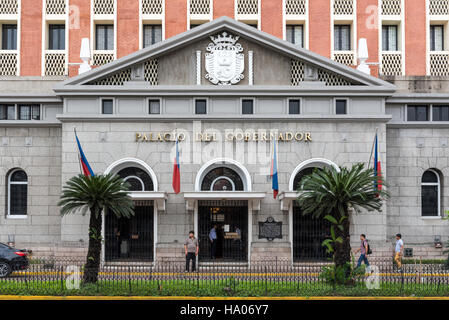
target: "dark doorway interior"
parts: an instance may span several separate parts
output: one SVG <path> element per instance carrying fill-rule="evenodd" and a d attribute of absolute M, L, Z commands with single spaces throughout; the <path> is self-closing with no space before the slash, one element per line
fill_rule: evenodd
<path fill-rule="evenodd" d="M 198 209 L 199 229 L 199 241 L 200 245 L 199 256 L 200 261 L 243 261 L 247 261 L 248 245 L 248 206 L 247 201 L 200 201 Z M 208 235 L 215 224 L 217 226 L 216 231 L 217 236 L 215 260 L 211 260 L 211 242 Z"/>
<path fill-rule="evenodd" d="M 112 214 L 106 214 L 105 221 L 105 261 L 153 261 L 153 238 L 154 214 L 152 201 L 149 203 L 136 203 L 134 210 L 135 214 L 129 218 L 118 218 Z"/>

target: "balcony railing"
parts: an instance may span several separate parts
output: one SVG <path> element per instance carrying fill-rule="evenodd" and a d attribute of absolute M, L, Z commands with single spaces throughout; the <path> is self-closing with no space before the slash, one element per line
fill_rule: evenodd
<path fill-rule="evenodd" d="M 381 15 L 386 16 L 400 16 L 402 13 L 402 1 L 400 0 L 382 0 L 381 7 Z"/>
<path fill-rule="evenodd" d="M 0 15 L 14 15 L 18 14 L 18 0 L 1 0 L 0 3 Z"/>
<path fill-rule="evenodd" d="M 351 65 L 355 65 L 355 55 L 353 51 L 338 51 L 334 53 L 333 58 L 334 61 L 350 66 Z"/>
<path fill-rule="evenodd" d="M 67 55 L 66 51 L 62 50 L 46 50 L 45 53 L 45 76 L 64 76 L 68 74 L 67 69 Z"/>
<path fill-rule="evenodd" d="M 430 55 L 430 69 L 429 71 L 430 75 L 435 76 L 449 76 L 449 51 L 437 51 L 435 52 L 431 52 Z"/>
<path fill-rule="evenodd" d="M 402 53 L 397 51 L 389 51 L 387 52 L 382 52 L 381 57 L 381 72 L 383 75 L 390 76 L 398 76 L 403 74 L 402 61 Z"/>
<path fill-rule="evenodd" d="M 18 54 L 16 50 L 1 50 L 0 53 L 0 75 L 3 76 L 14 76 L 18 75 Z"/>
<path fill-rule="evenodd" d="M 285 14 L 288 15 L 305 15 L 307 11 L 306 4 L 306 0 L 286 0 L 285 3 Z"/>

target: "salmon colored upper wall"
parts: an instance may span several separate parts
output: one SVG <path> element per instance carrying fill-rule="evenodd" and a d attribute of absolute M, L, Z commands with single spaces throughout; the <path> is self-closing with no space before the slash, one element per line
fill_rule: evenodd
<path fill-rule="evenodd" d="M 20 73 L 21 76 L 39 76 L 43 73 L 41 68 L 42 62 L 42 1 L 30 0 L 22 0 L 21 7 L 21 31 L 20 44 L 21 42 L 20 65 L 21 68 Z"/>
<path fill-rule="evenodd" d="M 329 58 L 331 53 L 330 18 L 330 0 L 309 0 L 309 50 L 321 55 Z"/>
<path fill-rule="evenodd" d="M 282 6 L 282 1 L 261 0 L 261 27 L 262 31 L 269 33 L 273 35 L 282 39 L 283 37 L 283 29 Z M 272 14 L 274 13 L 281 13 L 279 14 Z"/>
<path fill-rule="evenodd" d="M 379 51 L 378 16 L 378 0 L 357 0 L 357 39 L 366 38 L 368 46 L 369 58 L 366 62 L 379 62 Z M 377 65 L 370 66 L 371 71 L 371 75 L 378 76 L 379 68 Z M 357 47 L 358 45 L 358 39 L 357 41 Z"/>
<path fill-rule="evenodd" d="M 213 17 L 214 19 L 218 18 L 222 16 L 227 16 L 231 18 L 234 18 L 234 0 L 214 0 L 213 3 Z"/>
<path fill-rule="evenodd" d="M 125 56 L 131 53 L 139 50 L 139 29 L 142 28 L 139 24 L 139 0 L 117 0 L 117 58 Z"/>
<path fill-rule="evenodd" d="M 406 0 L 405 3 L 405 61 L 406 75 L 410 76 L 419 75 L 426 75 L 426 27 L 427 29 L 426 20 L 426 0 Z"/>
<path fill-rule="evenodd" d="M 70 43 L 69 48 L 69 63 L 78 63 L 82 62 L 80 58 L 81 38 L 90 38 L 90 5 L 89 1 L 81 0 L 70 0 L 71 11 L 69 12 L 70 16 L 69 23 L 69 39 Z M 73 76 L 78 75 L 78 70 L 79 66 L 69 66 L 69 76 Z"/>
<path fill-rule="evenodd" d="M 187 0 L 165 0 L 165 38 L 167 39 L 175 35 L 183 32 L 187 30 Z"/>

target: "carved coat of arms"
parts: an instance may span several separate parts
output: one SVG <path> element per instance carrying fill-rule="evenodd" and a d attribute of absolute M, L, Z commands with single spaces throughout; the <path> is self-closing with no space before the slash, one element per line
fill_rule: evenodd
<path fill-rule="evenodd" d="M 233 36 L 224 32 L 216 36 L 211 36 L 212 43 L 210 43 L 206 49 L 207 52 L 205 56 L 205 66 L 207 73 L 205 77 L 214 84 L 223 85 L 228 85 L 235 84 L 244 78 L 243 72 L 244 70 L 244 54 L 242 53 L 243 49 L 241 45 L 237 43 L 239 36 Z"/>

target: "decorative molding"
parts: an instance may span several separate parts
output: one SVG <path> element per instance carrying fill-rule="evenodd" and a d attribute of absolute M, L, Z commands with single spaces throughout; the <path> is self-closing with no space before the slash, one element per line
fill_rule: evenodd
<path fill-rule="evenodd" d="M 197 85 L 201 85 L 201 51 L 197 50 L 199 51 L 196 51 L 196 83 Z"/>
<path fill-rule="evenodd" d="M 248 51 L 248 81 L 249 85 L 254 85 L 253 72 L 253 51 Z"/>

